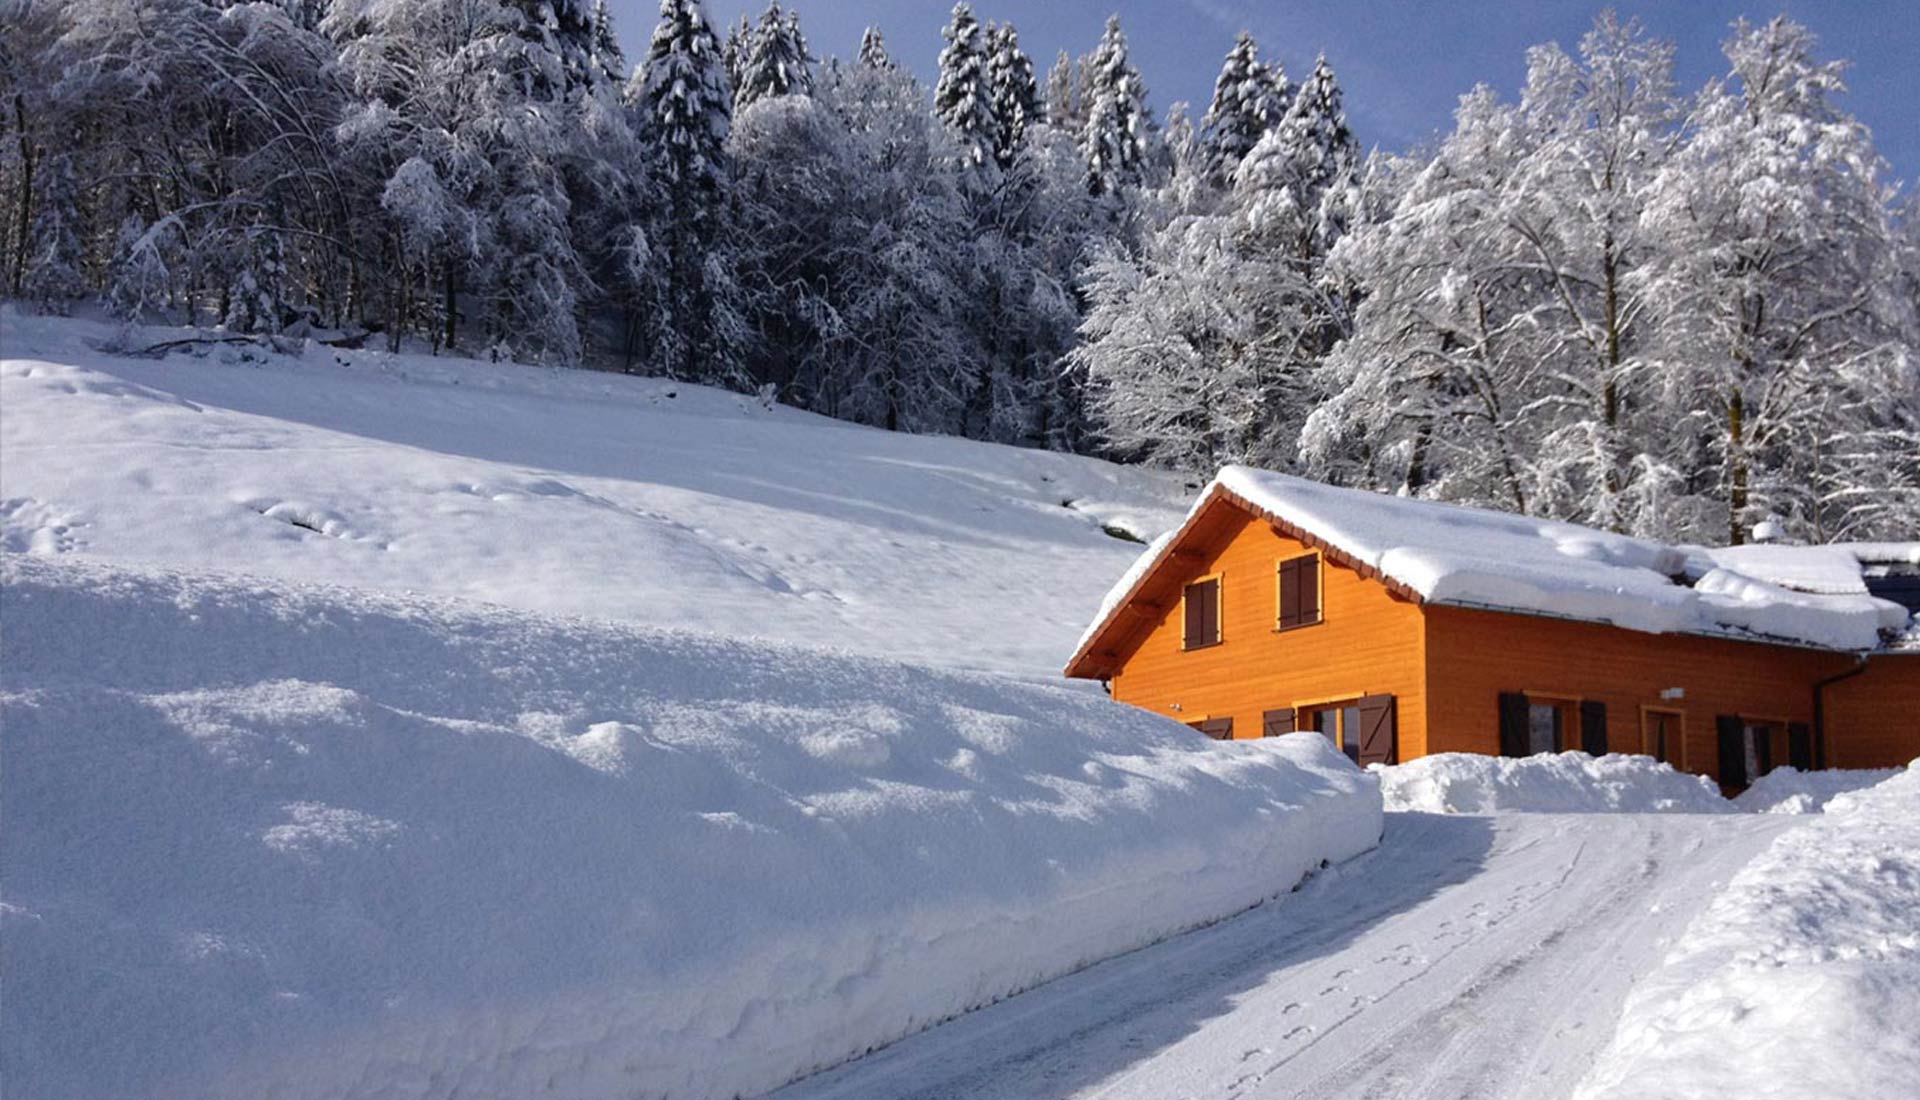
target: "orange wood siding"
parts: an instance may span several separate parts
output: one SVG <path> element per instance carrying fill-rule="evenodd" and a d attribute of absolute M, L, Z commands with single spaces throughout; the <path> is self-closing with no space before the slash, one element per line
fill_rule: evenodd
<path fill-rule="evenodd" d="M 1428 750 L 1499 753 L 1497 702 L 1500 692 L 1533 691 L 1606 704 L 1610 751 L 1641 752 L 1641 707 L 1677 710 L 1685 716 L 1683 770 L 1719 778 L 1715 718 L 1722 713 L 1811 724 L 1813 682 L 1851 667 L 1847 655 L 1687 635 L 1641 633 L 1604 625 L 1431 605 L 1425 609 L 1428 662 Z M 1853 735 L 1830 716 L 1828 723 L 1829 765 L 1838 766 L 1835 749 Z M 1684 698 L 1662 701 L 1661 691 L 1683 688 Z M 1578 748 L 1577 732 L 1569 732 L 1569 747 Z"/>
<path fill-rule="evenodd" d="M 1920 654 L 1888 654 L 1871 657 L 1864 673 L 1828 687 L 1826 696 L 1827 766 L 1831 768 L 1861 768 L 1902 766 L 1920 757 Z"/>
<path fill-rule="evenodd" d="M 1384 692 L 1396 696 L 1400 759 L 1407 759 L 1425 752 L 1424 636 L 1420 607 L 1390 594 L 1385 587 L 1327 559 L 1321 562 L 1322 622 L 1284 631 L 1277 630 L 1279 561 L 1312 551 L 1300 542 L 1277 533 L 1269 523 L 1236 510 L 1197 556 L 1169 562 L 1164 568 L 1179 572 L 1174 592 L 1192 580 L 1215 573 L 1221 576 L 1222 627 L 1220 644 L 1184 650 L 1182 611 L 1177 598 L 1156 612 L 1149 629 L 1134 639 L 1111 683 L 1114 698 L 1184 722 L 1232 717 L 1235 738 L 1259 738 L 1264 711 Z"/>

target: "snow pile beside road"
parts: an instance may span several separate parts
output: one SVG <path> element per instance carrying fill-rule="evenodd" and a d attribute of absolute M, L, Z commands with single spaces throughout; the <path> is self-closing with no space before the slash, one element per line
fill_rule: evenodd
<path fill-rule="evenodd" d="M 1386 808 L 1391 811 L 1484 814 L 1516 811 L 1558 813 L 1650 812 L 1727 813 L 1736 811 L 1709 779 L 1680 772 L 1647 756 L 1610 754 L 1596 758 L 1579 751 L 1509 758 L 1463 753 L 1434 754 L 1404 764 L 1371 768 L 1380 778 Z"/>
<path fill-rule="evenodd" d="M 1733 800 L 1736 806 L 1746 812 L 1794 814 L 1821 813 L 1834 796 L 1875 786 L 1901 773 L 1905 769 L 1843 769 L 1803 772 L 1790 766 L 1780 766 L 1762 776 Z"/>
<path fill-rule="evenodd" d="M 1225 746 L 1088 692 L 848 655 L 414 598 L 127 569 L 6 554 L 0 560 L 7 650 L 0 682 L 6 858 L 6 990 L 0 1022 L 8 1094 L 25 1097 L 730 1096 L 754 1093 L 1077 967 L 1244 909 L 1374 845 L 1383 828 L 1377 785 L 1314 734 Z"/>
<path fill-rule="evenodd" d="M 1729 1096 L 1876 1100 L 1920 1093 L 1920 932 L 1920 769 L 1912 768 L 1873 788 L 1834 798 L 1825 813 L 1790 831 L 1735 876 L 1718 898 L 1694 920 L 1664 964 L 1630 993 L 1618 1030 L 1577 1095 L 1582 1100 L 1701 1100 Z"/>

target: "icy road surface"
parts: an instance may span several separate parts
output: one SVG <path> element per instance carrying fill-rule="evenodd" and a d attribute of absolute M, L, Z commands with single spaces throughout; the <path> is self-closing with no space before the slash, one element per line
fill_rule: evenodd
<path fill-rule="evenodd" d="M 1629 814 L 1458 816 L 1391 814 L 1380 849 L 1323 873 L 1283 902 L 1096 966 L 945 1024 L 775 1094 L 778 1100 L 850 1100 L 854 1098 L 1169 1098 L 1399 1097 L 1552 1098 L 1570 1094 L 1612 1035 L 1622 1000 L 1635 978 L 1654 967 L 1700 906 L 1787 825 L 1774 815 Z"/>

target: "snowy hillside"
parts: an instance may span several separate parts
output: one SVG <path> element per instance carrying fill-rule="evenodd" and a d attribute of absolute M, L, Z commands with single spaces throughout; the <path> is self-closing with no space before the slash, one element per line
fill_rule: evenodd
<path fill-rule="evenodd" d="M 527 609 L 758 636 L 964 667 L 1054 676 L 1111 581 L 1140 550 L 1102 527 L 1149 537 L 1177 521 L 1188 490 L 1175 479 L 1098 461 L 954 439 L 869 430 L 707 388 L 620 376 L 317 348 L 298 358 L 233 348 L 154 359 L 119 358 L 93 349 L 116 336 L 113 327 L 21 317 L 8 306 L 0 315 L 0 538 L 7 548 L 473 598 Z M 148 328 L 134 337 L 145 344 L 184 334 Z"/>
<path fill-rule="evenodd" d="M 1243 909 L 1375 844 L 1382 826 L 1378 788 L 1315 734 L 1225 748 L 1084 691 L 765 644 L 337 589 L 284 587 L 8 554 L 1 558 L 7 652 L 0 692 L 6 751 L 0 794 L 6 817 L 6 988 L 0 1030 L 10 1097 L 729 1097 L 758 1091 L 1082 965 Z"/>

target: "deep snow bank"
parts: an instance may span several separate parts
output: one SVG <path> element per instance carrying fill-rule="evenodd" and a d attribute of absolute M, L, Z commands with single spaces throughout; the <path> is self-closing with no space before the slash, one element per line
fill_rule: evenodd
<path fill-rule="evenodd" d="M 1780 766 L 1762 776 L 1732 801 L 1742 811 L 1787 814 L 1821 813 L 1832 799 L 1838 795 L 1874 786 L 1900 774 L 1904 769 L 1841 769 L 1803 772 L 1790 766 Z"/>
<path fill-rule="evenodd" d="M 1242 909 L 1376 843 L 1382 824 L 1377 786 L 1313 734 L 1224 746 L 1090 693 L 836 654 L 422 600 L 113 568 L 0 554 L 6 657 L 0 676 L 0 804 L 6 836 L 6 991 L 0 1019 L 8 1095 L 184 1097 L 727 1097 L 759 1090 L 1088 962 Z"/>
<path fill-rule="evenodd" d="M 1646 756 L 1610 754 L 1596 758 L 1579 751 L 1509 758 L 1463 753 L 1435 754 L 1400 765 L 1372 767 L 1381 780 L 1386 809 L 1396 811 L 1484 814 L 1515 811 L 1562 813 L 1638 812 L 1728 813 L 1736 810 L 1707 778 L 1679 772 Z"/>
<path fill-rule="evenodd" d="M 1629 994 L 1617 1032 L 1577 1095 L 1581 1100 L 1746 1097 L 1860 1100 L 1920 1095 L 1920 920 L 1920 769 L 1911 768 L 1878 786 L 1834 799 L 1823 814 L 1788 832 L 1733 878 L 1721 895 L 1694 920 L 1664 963 Z"/>

